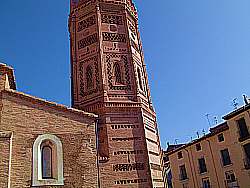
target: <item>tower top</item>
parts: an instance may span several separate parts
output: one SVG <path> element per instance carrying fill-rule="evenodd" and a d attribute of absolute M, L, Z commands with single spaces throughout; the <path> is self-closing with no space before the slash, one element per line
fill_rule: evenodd
<path fill-rule="evenodd" d="M 133 2 L 133 0 L 70 0 L 70 9 L 71 11 L 75 9 L 76 8 L 81 5 L 85 5 L 95 3 L 99 3 L 97 2 L 101 3 L 101 2 L 117 4 L 125 4 L 128 9 L 132 12 L 133 12 L 134 15 L 137 19 L 137 12 L 135 6 Z"/>

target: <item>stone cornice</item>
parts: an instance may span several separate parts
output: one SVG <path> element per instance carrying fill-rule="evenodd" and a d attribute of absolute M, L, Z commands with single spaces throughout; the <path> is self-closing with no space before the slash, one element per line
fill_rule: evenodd
<path fill-rule="evenodd" d="M 58 104 L 54 102 L 47 101 L 43 99 L 39 98 L 13 90 L 4 90 L 0 93 L 5 94 L 22 99 L 28 101 L 39 104 L 56 109 L 56 110 L 60 110 L 64 112 L 70 113 L 74 113 L 74 114 L 90 118 L 97 118 L 98 116 L 92 113 L 88 113 L 81 110 L 76 109 L 72 108 L 59 104 Z"/>

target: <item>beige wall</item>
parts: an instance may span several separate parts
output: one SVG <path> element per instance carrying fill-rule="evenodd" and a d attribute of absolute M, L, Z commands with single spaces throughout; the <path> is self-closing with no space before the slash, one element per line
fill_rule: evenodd
<path fill-rule="evenodd" d="M 218 141 L 218 137 L 219 133 L 206 137 L 202 138 L 196 142 L 190 145 L 186 146 L 180 150 L 173 153 L 169 155 L 170 164 L 173 176 L 173 184 L 175 188 L 182 188 L 184 184 L 188 185 L 188 188 L 198 188 L 202 187 L 202 178 L 209 178 L 212 187 L 221 188 L 226 188 L 225 179 L 226 181 L 225 172 L 229 171 L 233 171 L 237 179 L 240 188 L 250 188 L 250 170 L 245 170 L 243 158 L 245 158 L 242 144 L 250 143 L 250 139 L 240 143 L 238 139 L 239 138 L 238 129 L 237 125 L 236 120 L 242 117 L 244 117 L 248 126 L 249 131 L 250 129 L 250 122 L 249 113 L 245 112 L 231 119 L 227 122 L 230 129 L 222 131 L 225 139 L 222 143 Z M 232 164 L 223 167 L 220 150 L 228 149 L 229 151 Z M 198 160 L 201 156 L 205 158 L 207 168 L 207 172 L 202 174 L 199 173 Z M 188 180 L 180 181 L 179 176 L 179 166 L 183 165 L 185 164 L 187 172 Z M 197 152 L 196 148 L 196 144 L 201 143 L 202 150 Z M 184 154 L 182 159 L 178 159 L 177 156 L 180 151 Z"/>

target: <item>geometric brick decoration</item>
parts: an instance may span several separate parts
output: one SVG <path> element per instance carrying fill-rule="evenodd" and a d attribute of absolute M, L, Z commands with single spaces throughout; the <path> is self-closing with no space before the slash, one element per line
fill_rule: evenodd
<path fill-rule="evenodd" d="M 138 26 L 138 19 L 135 7 L 131 0 L 72 0 L 69 18 L 69 24 L 71 55 L 72 106 L 81 110 L 94 113 L 99 116 L 98 127 L 98 138 L 100 185 L 105 188 L 110 187 L 141 187 L 145 188 L 158 187 L 163 187 L 159 137 L 156 119 L 156 115 L 152 106 L 150 92 Z"/>

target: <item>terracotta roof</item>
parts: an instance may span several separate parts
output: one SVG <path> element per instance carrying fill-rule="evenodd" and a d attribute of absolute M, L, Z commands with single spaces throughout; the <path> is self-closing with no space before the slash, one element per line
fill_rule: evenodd
<path fill-rule="evenodd" d="M 84 112 L 84 111 L 73 108 L 68 107 L 64 105 L 58 104 L 54 102 L 47 101 L 43 99 L 32 96 L 21 92 L 15 91 L 17 90 L 7 89 L 9 90 L 4 90 L 0 92 L 3 93 L 16 97 L 26 100 L 39 103 L 40 104 L 42 104 L 52 108 L 66 112 L 75 113 L 75 114 L 91 118 L 96 118 L 99 116 L 97 115 L 92 113 Z"/>
<path fill-rule="evenodd" d="M 167 153 L 176 149 L 185 145 L 186 144 L 178 144 L 174 145 L 169 145 L 167 149 L 164 153 Z"/>

